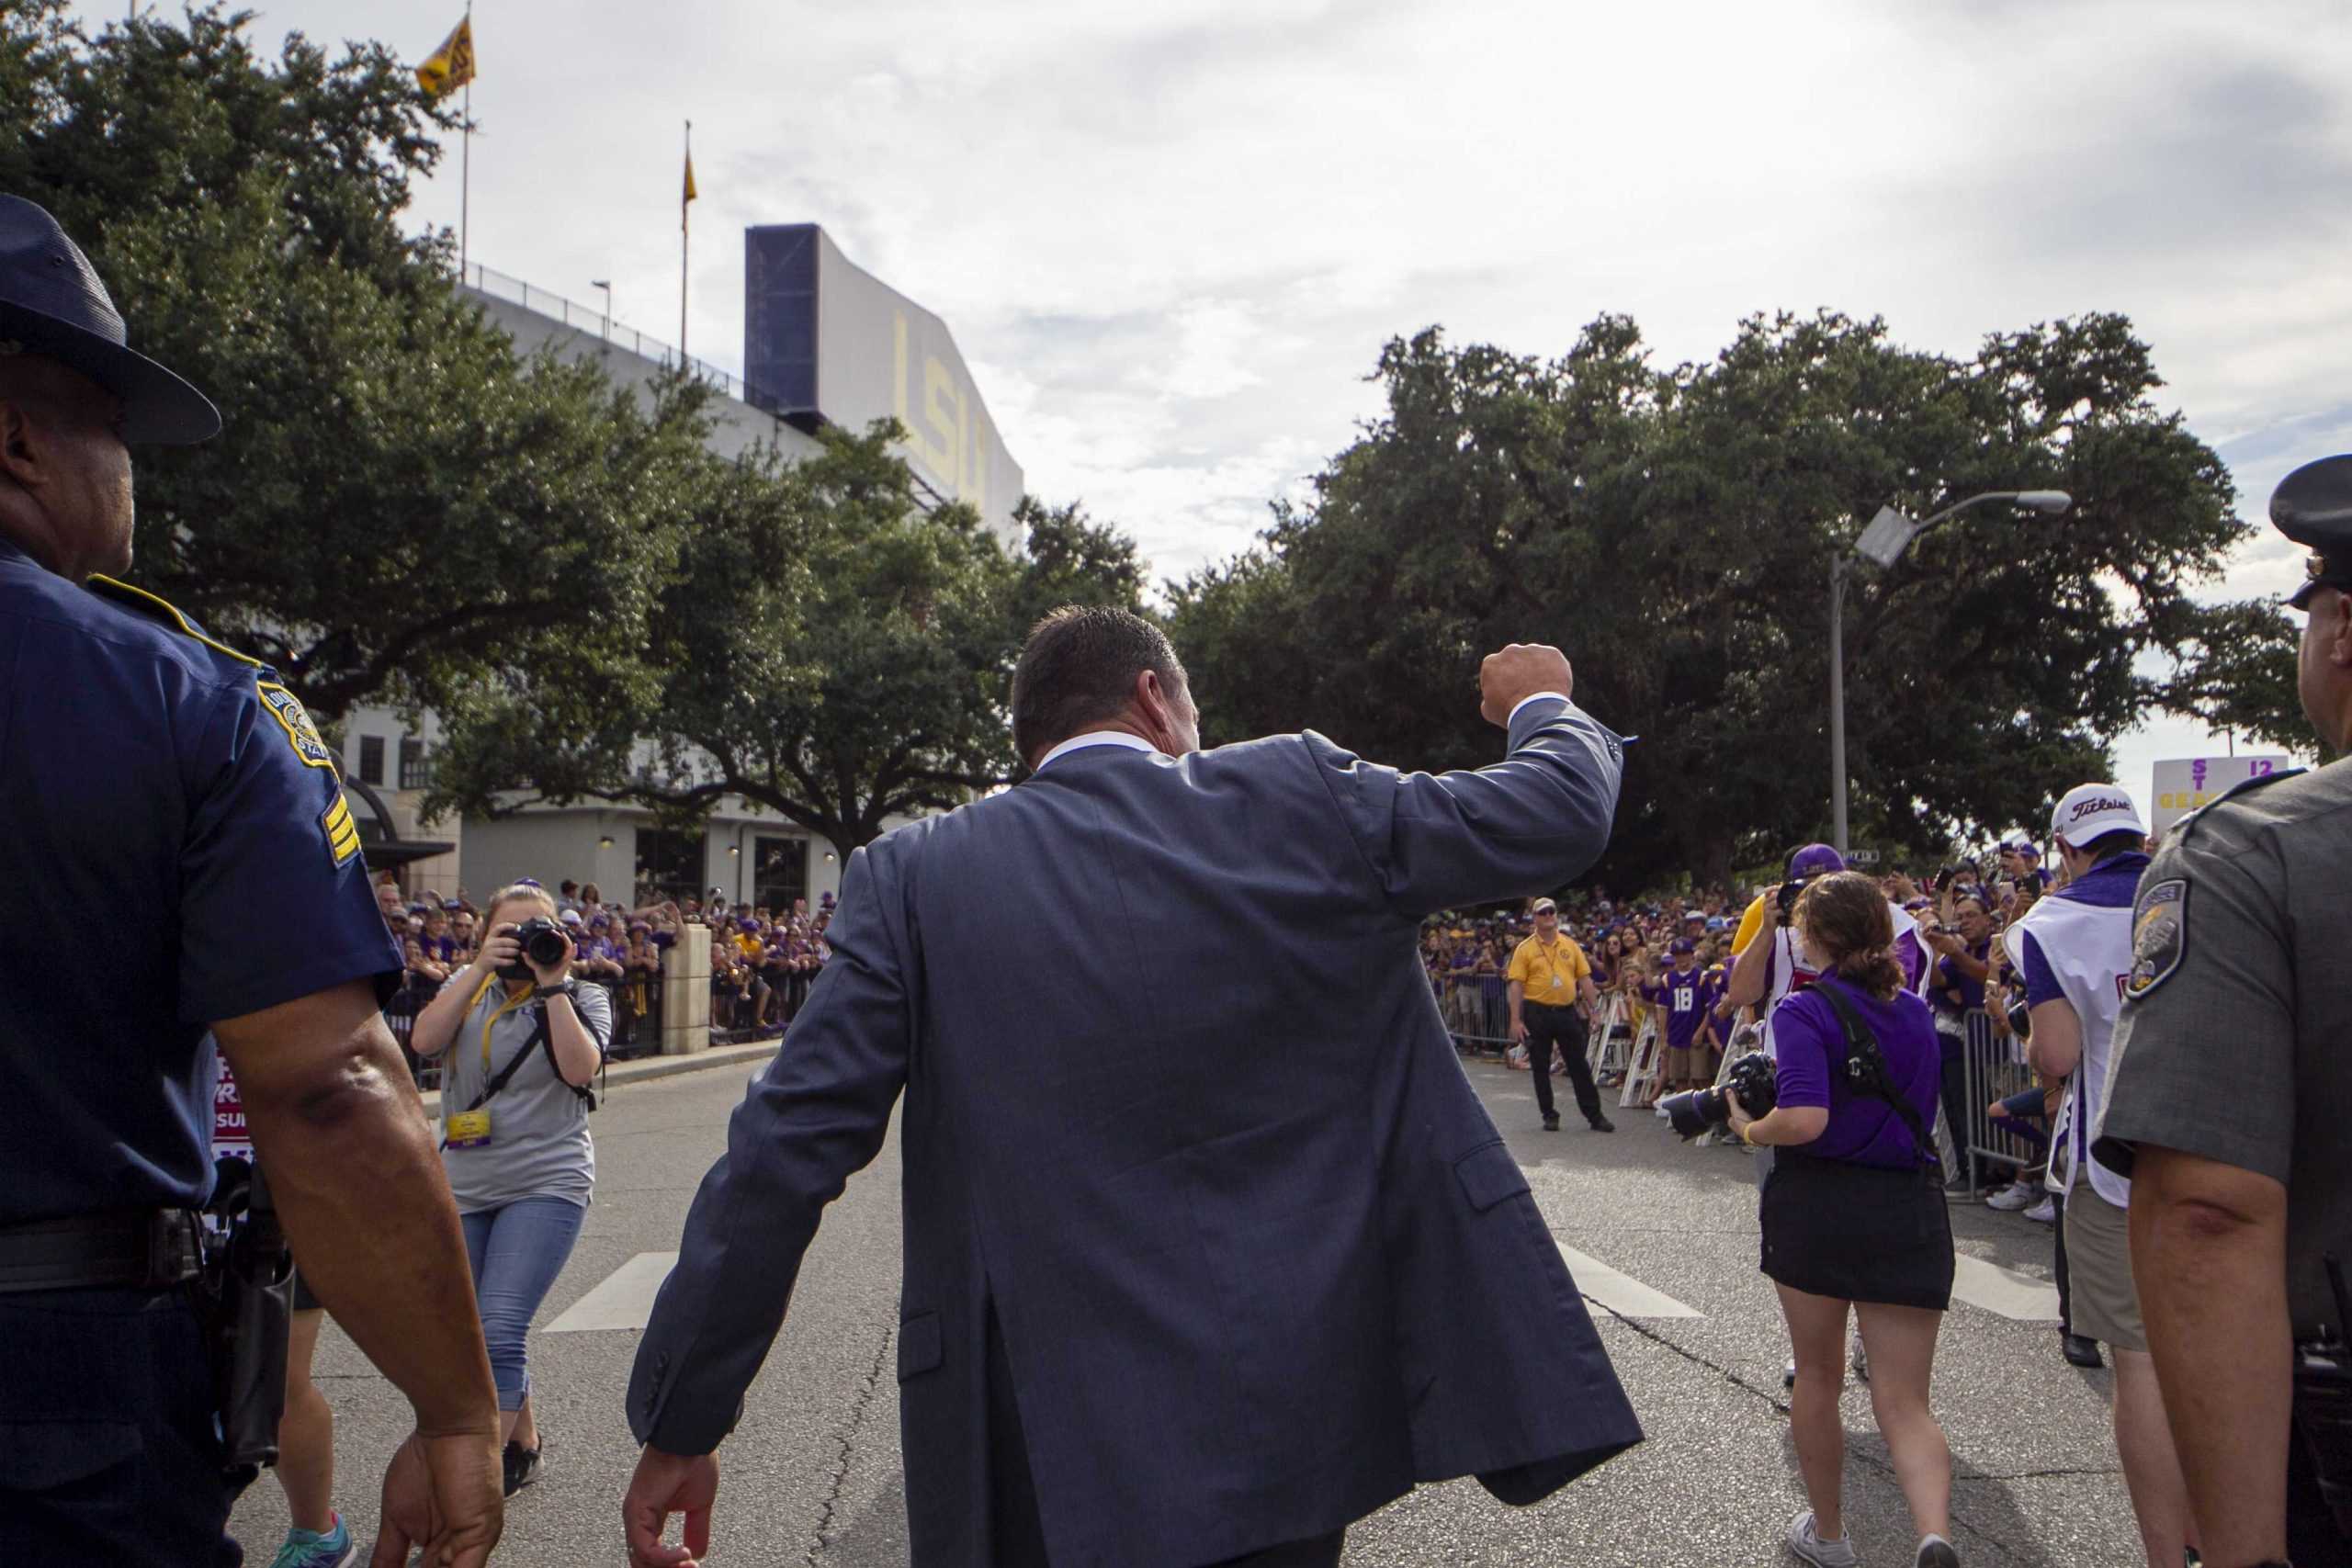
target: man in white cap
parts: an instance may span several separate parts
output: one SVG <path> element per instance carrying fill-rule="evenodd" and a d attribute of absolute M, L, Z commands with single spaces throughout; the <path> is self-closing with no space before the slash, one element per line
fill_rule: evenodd
<path fill-rule="evenodd" d="M 2074 1330 L 2109 1347 L 2116 1371 L 2113 1429 L 2150 1568 L 2174 1568 L 2183 1561 L 2191 1526 L 2186 1486 L 2163 1406 L 2131 1267 L 2127 1217 L 2131 1183 L 2090 1154 L 2103 1112 L 2113 1035 L 2133 956 L 2133 901 L 2147 862 L 2145 821 L 2127 791 L 2109 782 L 2070 789 L 2052 814 L 2051 836 L 2069 879 L 2066 886 L 2039 903 L 2004 935 L 2010 961 L 2025 982 L 2030 1019 L 2029 1062 L 2038 1071 L 2071 1078 L 2052 1139 L 2052 1179 L 2062 1195 Z"/>

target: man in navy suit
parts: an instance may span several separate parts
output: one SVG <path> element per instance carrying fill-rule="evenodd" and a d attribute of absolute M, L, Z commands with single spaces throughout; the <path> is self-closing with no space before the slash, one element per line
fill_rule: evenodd
<path fill-rule="evenodd" d="M 1527 1184 L 1463 1073 L 1416 956 L 1419 922 L 1433 910 L 1551 890 L 1586 868 L 1607 841 L 1623 764 L 1619 739 L 1571 704 L 1571 669 L 1557 649 L 1515 644 L 1484 661 L 1481 712 L 1510 733 L 1508 758 L 1481 770 L 1432 777 L 1367 764 L 1310 731 L 1202 751 L 1186 676 L 1159 631 L 1124 611 L 1064 608 L 1033 631 L 1013 679 L 1014 742 L 1035 775 L 1018 788 L 899 829 L 852 855 L 829 936 L 834 954 L 775 1057 L 731 1119 L 728 1151 L 704 1182 L 635 1360 L 627 1414 L 645 1449 L 624 1505 L 631 1564 L 676 1568 L 706 1550 L 722 1441 L 776 1332 L 821 1210 L 877 1152 L 903 1089 L 904 1272 L 896 1362 L 915 1568 L 1182 1568 L 1335 1564 L 1347 1526 L 1421 1482 L 1475 1474 L 1507 1503 L 1530 1504 L 1640 1438 L 1639 1428 Z M 684 1548 L 661 1542 L 669 1513 L 686 1515 Z"/>

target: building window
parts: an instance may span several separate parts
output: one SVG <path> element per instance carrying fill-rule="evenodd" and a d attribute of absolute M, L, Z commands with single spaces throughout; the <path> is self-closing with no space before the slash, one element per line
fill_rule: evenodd
<path fill-rule="evenodd" d="M 411 737 L 401 739 L 399 750 L 399 788 L 402 790 L 417 790 L 430 788 L 432 782 L 432 773 L 423 739 Z"/>
<path fill-rule="evenodd" d="M 360 739 L 358 773 L 361 782 L 372 786 L 381 786 L 385 782 L 385 741 L 381 736 L 364 736 Z"/>
<path fill-rule="evenodd" d="M 703 831 L 653 828 L 639 828 L 635 835 L 635 884 L 640 897 L 648 896 L 682 900 L 700 897 L 705 890 L 702 882 L 706 855 Z"/>
<path fill-rule="evenodd" d="M 760 836 L 755 839 L 756 864 L 753 900 L 754 906 L 764 906 L 779 916 L 789 912 L 793 900 L 807 897 L 808 840 L 797 837 Z"/>

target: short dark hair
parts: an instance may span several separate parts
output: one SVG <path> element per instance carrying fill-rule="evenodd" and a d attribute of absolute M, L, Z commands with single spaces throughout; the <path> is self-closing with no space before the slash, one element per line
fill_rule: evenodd
<path fill-rule="evenodd" d="M 2099 836 L 2085 845 L 2075 846 L 2081 852 L 2090 855 L 2094 863 L 2100 863 L 2124 853 L 2145 852 L 2145 836 L 2134 829 L 2120 829 Z"/>
<path fill-rule="evenodd" d="M 1017 753 L 1025 763 L 1045 750 L 1124 711 L 1138 675 L 1149 670 L 1170 687 L 1182 688 L 1185 675 L 1170 643 L 1159 627 L 1134 613 L 1108 606 L 1066 605 L 1046 615 L 1030 632 L 1013 673 L 1012 700 L 1013 737 Z"/>

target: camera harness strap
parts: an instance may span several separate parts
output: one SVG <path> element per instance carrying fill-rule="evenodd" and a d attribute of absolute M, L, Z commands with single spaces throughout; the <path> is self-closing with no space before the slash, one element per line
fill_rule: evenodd
<path fill-rule="evenodd" d="M 1846 1075 L 1849 1088 L 1867 1097 L 1884 1100 L 1912 1136 L 1921 1169 L 1940 1163 L 1931 1138 L 1917 1111 L 1894 1086 L 1884 1056 L 1868 1026 L 1836 984 L 1823 984 L 1811 987 L 1827 1001 L 1838 1019 L 1844 1035 Z"/>
<path fill-rule="evenodd" d="M 505 1088 L 520 1066 L 535 1052 L 545 1053 L 551 1072 L 593 1111 L 598 1102 L 594 1092 L 563 1079 L 554 1058 L 545 1006 L 540 1007 L 531 1032 L 521 1046 L 489 1079 L 464 1111 L 478 1111 Z M 520 996 L 511 997 L 493 1011 L 483 1026 L 481 1040 L 484 1066 L 489 1067 L 491 1032 L 499 1019 L 531 999 L 533 993 L 527 990 Z M 475 998 L 477 1006 L 492 982 L 486 982 Z M 447 1147 L 446 1136 L 442 1147 Z"/>

